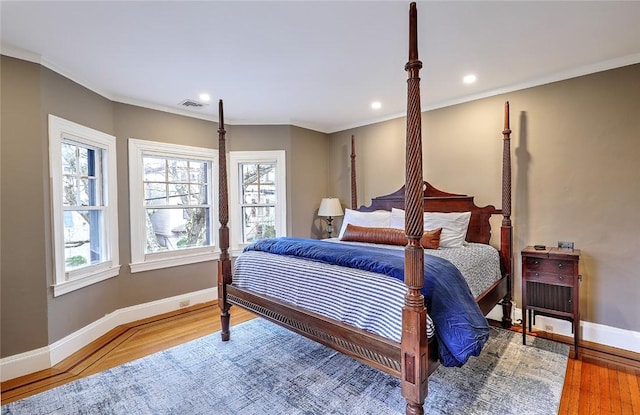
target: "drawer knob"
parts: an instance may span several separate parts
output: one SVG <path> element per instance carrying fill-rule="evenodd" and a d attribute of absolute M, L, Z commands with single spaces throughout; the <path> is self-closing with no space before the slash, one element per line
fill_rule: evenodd
<path fill-rule="evenodd" d="M 539 272 L 535 272 L 534 275 L 535 277 L 539 277 L 540 273 L 539 275 Z"/>
<path fill-rule="evenodd" d="M 562 269 L 564 265 L 563 263 L 559 263 L 558 266 L 558 268 Z"/>
<path fill-rule="evenodd" d="M 564 276 L 559 276 L 559 280 L 562 281 L 564 280 Z"/>
<path fill-rule="evenodd" d="M 540 261 L 539 263 L 539 260 L 534 260 L 533 264 L 535 265 L 539 265 Z"/>

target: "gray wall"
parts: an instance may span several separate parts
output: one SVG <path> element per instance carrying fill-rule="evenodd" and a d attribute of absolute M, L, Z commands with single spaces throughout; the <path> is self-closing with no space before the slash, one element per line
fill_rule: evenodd
<path fill-rule="evenodd" d="M 1 60 L 1 234 L 0 239 L 1 357 L 45 347 L 117 309 L 214 286 L 216 266 L 211 262 L 130 274 L 127 138 L 134 138 L 217 148 L 217 123 L 111 102 L 42 66 L 3 56 Z M 640 65 L 635 65 L 423 113 L 425 178 L 444 190 L 475 195 L 477 205 L 502 205 L 500 184 L 502 112 L 504 100 L 512 102 L 513 206 L 517 277 L 519 273 L 519 250 L 531 243 L 555 244 L 559 239 L 575 241 L 584 254 L 580 265 L 584 280 L 581 290 L 583 320 L 640 332 L 637 301 L 640 296 L 639 270 L 640 232 L 640 168 L 637 159 L 640 154 Z M 118 153 L 119 221 L 121 272 L 119 276 L 55 298 L 51 296 L 52 260 L 48 164 L 47 114 L 51 113 L 116 136 Z M 339 196 L 344 206 L 350 206 L 349 154 L 351 133 L 357 137 L 359 204 L 369 204 L 372 197 L 394 191 L 404 183 L 404 118 L 327 135 L 292 126 L 227 126 L 228 150 L 286 150 L 289 235 L 320 238 L 323 226 L 316 215 L 321 197 Z M 516 278 L 515 294 L 519 302 L 520 281 Z"/>
<path fill-rule="evenodd" d="M 288 206 L 293 207 L 290 211 L 289 223 L 292 227 L 291 236 L 308 236 L 318 239 L 324 237 L 325 222 L 317 217 L 317 213 L 322 197 L 332 196 L 327 193 L 327 166 L 328 144 L 325 134 L 297 127 L 291 127 L 292 140 L 291 147 L 293 157 L 287 161 L 289 188 L 294 191 L 288 193 Z"/>
<path fill-rule="evenodd" d="M 46 230 L 45 189 L 48 166 L 43 161 L 48 150 L 41 118 L 40 66 L 2 57 L 1 64 L 1 155 L 0 178 L 1 200 L 0 214 L 1 234 L 0 286 L 1 294 L 1 353 L 5 356 L 38 348 L 48 344 Z"/>
<path fill-rule="evenodd" d="M 114 102 L 114 117 L 116 129 L 118 160 L 118 189 L 120 256 L 123 266 L 118 278 L 120 286 L 117 309 L 216 286 L 217 268 L 215 262 L 205 262 L 136 273 L 132 274 L 128 265 L 131 261 L 129 195 L 128 158 L 127 146 L 129 138 L 210 148 L 217 148 L 217 124 L 204 120 L 194 119 Z M 84 295 L 79 291 L 80 296 Z"/>
<path fill-rule="evenodd" d="M 297 127 L 279 125 L 277 126 L 227 126 L 227 150 L 232 151 L 263 150 L 285 150 L 286 154 L 287 184 L 287 221 L 288 225 L 287 234 L 293 236 L 319 238 L 322 230 L 318 227 L 319 221 L 316 215 L 321 199 L 326 196 L 327 182 L 327 170 L 326 157 L 328 153 L 327 140 L 325 134 Z"/>
<path fill-rule="evenodd" d="M 0 60 L 2 89 L 1 204 L 1 327 L 0 356 L 5 357 L 36 349 L 53 343 L 118 309 L 216 286 L 217 267 L 214 261 L 131 274 L 130 270 L 128 153 L 127 140 L 133 138 L 211 148 L 218 148 L 217 123 L 113 102 L 39 65 L 3 56 Z M 121 268 L 119 276 L 57 297 L 52 296 L 53 269 L 48 170 L 48 113 L 117 136 L 119 243 Z M 314 215 L 327 188 L 327 142 L 325 134 L 290 126 L 227 126 L 228 150 L 285 150 L 287 159 L 288 235 L 304 237 L 317 237 L 314 227 Z M 232 114 L 234 108 L 225 108 L 227 113 Z"/>
<path fill-rule="evenodd" d="M 43 179 L 44 185 L 40 190 L 45 203 L 38 206 L 46 219 L 43 226 L 33 226 L 25 228 L 21 232 L 44 232 L 43 246 L 46 258 L 45 264 L 46 270 L 44 284 L 41 288 L 47 295 L 48 344 L 55 342 L 66 335 L 83 327 L 111 312 L 118 307 L 118 299 L 119 283 L 117 279 L 107 280 L 89 287 L 85 290 L 74 292 L 54 298 L 49 287 L 54 280 L 53 269 L 52 232 L 50 210 L 50 193 L 48 147 L 48 113 L 109 134 L 115 134 L 112 102 L 45 68 L 40 68 L 40 83 L 41 96 L 39 117 L 31 122 L 39 122 L 41 129 L 40 141 L 44 143 L 42 151 L 32 162 L 43 166 Z M 10 269 L 7 276 L 3 271 L 3 278 L 19 278 L 19 270 Z M 23 299 L 17 297 L 12 297 L 10 305 Z M 12 202 L 3 198 L 3 206 Z M 9 171 L 10 176 L 15 172 Z"/>
<path fill-rule="evenodd" d="M 640 65 L 633 65 L 423 113 L 422 122 L 425 179 L 442 190 L 473 195 L 478 206 L 490 204 L 501 207 L 501 177 L 503 109 L 504 101 L 509 99 L 511 106 L 514 242 L 516 271 L 515 298 L 520 301 L 520 250 L 530 244 L 556 245 L 558 240 L 574 241 L 582 251 L 580 271 L 584 278 L 580 289 L 582 320 L 640 332 L 639 305 L 640 287 L 640 161 Z M 351 134 L 355 134 L 358 159 L 358 183 L 359 203 L 368 205 L 372 197 L 396 191 L 404 182 L 404 153 L 405 119 L 398 119 L 332 134 L 329 138 L 329 191 L 339 196 L 343 204 L 350 204 L 348 155 Z M 492 243 L 497 244 L 499 235 L 495 231 Z"/>

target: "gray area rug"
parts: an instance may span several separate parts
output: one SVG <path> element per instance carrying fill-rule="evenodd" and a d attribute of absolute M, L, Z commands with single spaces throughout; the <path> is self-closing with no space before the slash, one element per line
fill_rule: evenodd
<path fill-rule="evenodd" d="M 405 403 L 397 379 L 262 319 L 255 319 L 231 328 L 231 341 L 224 344 L 216 333 L 4 406 L 1 414 L 120 414 L 124 415 L 149 414 L 214 415 L 249 414 L 404 414 Z M 520 334 L 492 328 L 491 336 L 480 357 L 471 359 L 463 368 L 439 368 L 429 379 L 429 395 L 425 405 L 426 414 L 557 414 L 567 362 L 568 346 L 530 337 L 525 347 Z"/>

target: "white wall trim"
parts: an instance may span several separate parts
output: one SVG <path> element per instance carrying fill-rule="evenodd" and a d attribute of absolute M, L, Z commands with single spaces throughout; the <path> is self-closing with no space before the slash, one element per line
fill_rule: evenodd
<path fill-rule="evenodd" d="M 140 320 L 179 309 L 181 302 L 188 301 L 190 306 L 210 301 L 217 299 L 217 287 L 198 291 L 141 304 L 117 310 L 48 346 L 0 359 L 0 378 L 2 382 L 52 367 L 106 333 L 120 325 Z"/>
<path fill-rule="evenodd" d="M 49 346 L 47 346 L 30 351 L 0 359 L 0 380 L 2 382 L 21 376 L 52 367 L 49 352 Z"/>
<path fill-rule="evenodd" d="M 48 346 L 0 359 L 0 378 L 2 382 L 52 367 L 61 361 L 119 325 L 128 323 L 180 309 L 180 302 L 188 300 L 193 305 L 217 299 L 217 287 L 207 289 L 124 308 L 115 311 L 60 340 Z M 581 321 L 582 340 L 596 343 L 634 352 L 640 354 L 640 332 L 631 331 L 585 321 Z M 562 335 L 571 336 L 571 322 L 543 316 L 537 316 L 535 328 L 544 331 L 544 327 L 549 325 L 553 326 L 553 332 Z M 502 308 L 498 305 L 489 313 L 488 317 L 499 321 L 502 317 Z M 512 314 L 513 321 L 521 320 L 522 310 L 514 307 Z"/>
<path fill-rule="evenodd" d="M 230 247 L 232 252 L 236 252 L 243 249 L 247 244 L 243 243 L 242 228 L 243 223 L 241 205 L 241 181 L 239 169 L 241 163 L 274 163 L 276 166 L 275 178 L 276 182 L 276 199 L 274 204 L 275 212 L 275 227 L 276 237 L 287 236 L 287 203 L 286 184 L 287 180 L 286 159 L 286 150 L 271 150 L 269 151 L 230 151 L 228 154 L 229 176 L 229 222 L 236 225 L 230 227 Z"/>
<path fill-rule="evenodd" d="M 581 340 L 626 350 L 636 353 L 640 353 L 640 332 L 632 331 L 590 322 L 586 321 L 580 321 Z M 536 316 L 536 323 L 533 328 L 537 330 L 551 332 L 565 336 L 573 337 L 572 331 L 572 323 L 568 321 L 545 316 Z M 495 320 L 500 321 L 502 317 L 502 308 L 498 305 L 489 313 L 488 318 Z M 522 309 L 513 307 L 512 319 L 514 322 L 522 319 Z M 550 326 L 554 330 L 546 330 Z"/>
<path fill-rule="evenodd" d="M 51 218 L 53 238 L 52 244 L 54 261 L 53 273 L 54 281 L 54 297 L 73 291 L 118 275 L 120 271 L 118 230 L 117 165 L 116 137 L 98 130 L 50 114 L 48 115 L 49 159 L 49 178 L 51 182 Z M 66 258 L 64 212 L 71 213 L 80 206 L 67 206 L 65 211 L 64 190 L 63 148 L 66 143 L 72 143 L 76 146 L 96 150 L 95 158 L 96 164 L 96 194 L 101 195 L 86 208 L 92 208 L 101 213 L 100 221 L 101 225 L 96 239 L 100 255 L 95 263 L 90 262 L 81 267 L 70 269 L 64 264 Z"/>
<path fill-rule="evenodd" d="M 148 231 L 144 220 L 147 216 L 144 189 L 144 156 L 157 156 L 161 158 L 175 157 L 209 163 L 211 167 L 207 169 L 207 202 L 190 206 L 207 208 L 209 212 L 209 223 L 215 223 L 215 213 L 218 207 L 218 195 L 214 188 L 214 184 L 218 181 L 217 171 L 218 159 L 218 150 L 214 149 L 129 138 L 128 143 L 129 153 L 128 157 L 129 167 L 130 211 L 131 261 L 130 267 L 132 273 L 201 262 L 215 260 L 219 257 L 218 236 L 211 225 L 208 230 L 211 244 L 204 246 L 150 253 L 145 252 Z M 168 207 L 162 205 L 156 207 Z"/>

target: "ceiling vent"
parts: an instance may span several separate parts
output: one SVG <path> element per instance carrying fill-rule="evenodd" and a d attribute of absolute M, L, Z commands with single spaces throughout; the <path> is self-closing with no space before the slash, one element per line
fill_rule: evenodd
<path fill-rule="evenodd" d="M 191 109 L 195 109 L 205 107 L 203 106 L 209 105 L 200 102 L 188 99 L 185 100 L 179 103 L 179 106 Z"/>

